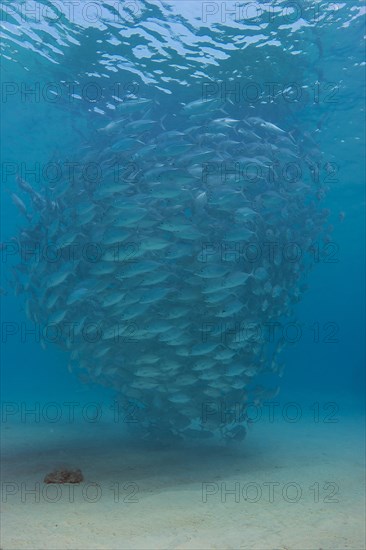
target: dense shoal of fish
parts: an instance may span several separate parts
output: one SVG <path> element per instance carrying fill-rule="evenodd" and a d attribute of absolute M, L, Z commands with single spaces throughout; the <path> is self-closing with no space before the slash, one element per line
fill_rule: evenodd
<path fill-rule="evenodd" d="M 310 150 L 315 151 L 314 143 L 308 144 L 299 131 L 286 131 L 277 124 L 259 116 L 235 117 L 217 100 L 200 100 L 181 105 L 178 120 L 161 117 L 161 107 L 148 98 L 131 98 L 119 104 L 114 113 L 96 129 L 92 140 L 80 148 L 82 156 L 73 175 L 36 189 L 19 176 L 17 180 L 20 190 L 12 198 L 27 220 L 15 240 L 21 250 L 40 250 L 40 254 L 25 254 L 15 271 L 17 290 L 25 293 L 25 309 L 31 321 L 44 327 L 48 337 L 69 352 L 71 369 L 80 369 L 85 381 L 96 382 L 115 389 L 121 407 L 135 409 L 132 427 L 144 437 L 220 437 L 226 440 L 241 440 L 246 432 L 245 404 L 271 398 L 271 390 L 258 383 L 262 375 L 281 376 L 283 366 L 277 358 L 285 343 L 281 330 L 272 341 L 256 337 L 258 326 L 287 319 L 303 292 L 304 277 L 312 265 L 311 255 L 304 253 L 324 232 L 328 212 L 320 206 L 325 190 L 303 170 L 301 178 L 282 177 L 285 163 L 309 164 Z M 85 178 L 85 165 L 98 164 L 99 176 Z M 283 249 L 294 243 L 302 255 L 285 257 Z"/>

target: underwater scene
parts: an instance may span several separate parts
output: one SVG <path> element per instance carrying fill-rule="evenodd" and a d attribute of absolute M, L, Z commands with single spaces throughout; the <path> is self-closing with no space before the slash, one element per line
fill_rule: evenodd
<path fill-rule="evenodd" d="M 217 549 L 270 550 L 361 550 L 366 548 L 365 525 L 365 11 L 363 2 L 188 0 L 90 0 L 61 1 L 19 0 L 2 3 L 1 118 L 1 550 Z"/>

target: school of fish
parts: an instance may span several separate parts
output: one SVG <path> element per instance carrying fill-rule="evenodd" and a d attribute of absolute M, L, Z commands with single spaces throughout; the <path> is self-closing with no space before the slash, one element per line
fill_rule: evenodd
<path fill-rule="evenodd" d="M 288 319 L 294 303 L 299 301 L 304 290 L 304 278 L 314 262 L 307 251 L 326 231 L 328 212 L 320 205 L 326 189 L 303 169 L 300 177 L 285 177 L 283 166 L 309 166 L 309 145 L 304 137 L 260 116 L 235 117 L 234 105 L 224 105 L 215 99 L 193 101 L 180 106 L 177 117 L 161 117 L 161 107 L 148 98 L 130 98 L 121 103 L 82 148 L 82 166 L 94 166 L 93 177 L 85 177 L 85 169 L 78 165 L 71 176 L 37 190 L 18 176 L 19 191 L 12 199 L 27 220 L 15 240 L 21 249 L 40 253 L 26 255 L 15 269 L 18 292 L 25 292 L 25 308 L 30 320 L 47 328 L 47 335 L 69 353 L 71 367 L 83 374 L 85 380 L 114 388 L 122 407 L 134 409 L 137 422 L 130 425 L 145 437 L 221 438 L 238 441 L 245 437 L 247 420 L 242 404 L 269 399 L 272 393 L 261 385 L 261 376 L 281 376 L 283 367 L 277 357 L 286 342 L 280 333 L 270 340 L 258 336 L 268 324 Z"/>

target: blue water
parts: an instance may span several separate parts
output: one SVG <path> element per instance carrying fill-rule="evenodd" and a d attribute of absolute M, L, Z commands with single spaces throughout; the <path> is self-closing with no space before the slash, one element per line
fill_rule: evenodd
<path fill-rule="evenodd" d="M 334 226 L 329 238 L 337 250 L 333 258 L 316 262 L 307 279 L 307 289 L 294 310 L 294 318 L 302 328 L 302 335 L 296 343 L 288 344 L 282 354 L 285 368 L 276 402 L 296 402 L 307 414 L 316 402 L 324 413 L 328 403 L 336 403 L 337 416 L 359 422 L 364 412 L 365 359 L 364 333 L 365 311 L 365 154 L 364 95 L 365 73 L 363 38 L 365 28 L 363 4 L 354 0 L 346 3 L 306 2 L 245 3 L 178 0 L 75 3 L 74 8 L 46 2 L 4 2 L 3 16 L 1 183 L 1 241 L 9 246 L 26 222 L 10 195 L 17 192 L 16 174 L 20 174 L 35 190 L 44 191 L 45 179 L 41 169 L 50 162 L 66 163 L 83 158 L 85 143 L 98 143 L 98 130 L 113 120 L 118 102 L 132 96 L 154 99 L 154 115 L 171 129 L 185 128 L 185 122 L 177 115 L 183 105 L 202 98 L 203 92 L 220 100 L 231 117 L 242 119 L 258 115 L 297 137 L 310 137 L 314 154 L 321 165 L 320 178 L 327 178 L 327 164 L 335 167 L 336 175 L 328 180 L 328 191 L 321 205 L 330 211 L 328 223 Z M 22 323 L 29 325 L 22 295 L 15 296 L 12 270 L 17 258 L 3 256 L 1 308 L 2 326 L 1 396 L 5 407 L 11 402 L 18 411 L 20 404 L 79 402 L 113 403 L 113 390 L 93 383 L 86 384 L 67 368 L 69 360 L 66 352 L 48 344 L 44 350 L 31 333 L 23 342 L 19 334 Z M 297 102 L 284 91 L 289 87 L 300 92 Z M 254 427 L 241 445 L 249 447 Z M 19 412 L 13 413 L 10 420 L 20 421 Z"/>
<path fill-rule="evenodd" d="M 310 344 L 304 339 L 290 351 L 294 367 L 288 368 L 283 382 L 288 388 L 313 384 L 334 389 L 347 387 L 349 391 L 360 391 L 363 368 L 362 342 L 364 259 L 364 154 L 363 98 L 364 70 L 362 44 L 362 7 L 356 3 L 342 6 L 304 3 L 267 5 L 223 5 L 183 1 L 177 2 L 128 3 L 125 13 L 121 3 L 117 12 L 107 3 L 62 15 L 46 4 L 30 6 L 4 4 L 3 111 L 2 178 L 2 241 L 9 241 L 20 225 L 21 216 L 9 197 L 15 189 L 14 172 L 23 173 L 33 186 L 41 185 L 41 168 L 54 159 L 65 164 L 75 153 L 75 148 L 101 124 L 100 119 L 116 107 L 116 99 L 137 91 L 140 97 L 153 97 L 160 102 L 160 115 L 176 109 L 179 104 L 202 97 L 202 89 L 208 90 L 210 97 L 233 98 L 240 113 L 256 107 L 254 91 L 261 91 L 264 112 L 271 113 L 271 120 L 284 122 L 285 127 L 296 127 L 315 136 L 323 153 L 323 163 L 336 162 L 338 169 L 337 180 L 331 183 L 326 205 L 331 211 L 330 221 L 334 226 L 332 240 L 338 247 L 335 263 L 320 263 L 310 275 L 309 288 L 298 310 L 299 318 L 307 323 L 336 322 L 339 327 L 339 342 L 335 345 Z M 7 364 L 14 363 L 14 346 L 20 363 L 18 368 L 5 370 L 11 390 L 15 390 L 20 372 L 31 382 L 38 379 L 34 370 L 47 365 L 46 355 L 55 358 L 55 350 L 40 351 L 39 346 L 28 343 L 37 359 L 31 369 L 23 368 L 22 347 L 10 340 L 4 348 Z M 24 320 L 21 301 L 14 299 L 10 292 L 2 298 L 3 317 L 18 323 Z M 299 103 L 288 103 L 280 93 L 270 104 L 271 90 L 281 91 L 292 82 L 302 91 Z M 67 387 L 76 382 L 60 368 L 58 375 Z M 25 21 L 25 27 L 20 31 L 14 16 L 19 10 L 18 21 Z M 304 365 L 303 345 L 312 357 Z M 339 212 L 345 213 L 344 223 L 339 221 Z M 7 265 L 3 263 L 6 288 Z M 224 94 L 235 89 L 238 96 Z M 42 388 L 41 375 L 35 386 Z"/>

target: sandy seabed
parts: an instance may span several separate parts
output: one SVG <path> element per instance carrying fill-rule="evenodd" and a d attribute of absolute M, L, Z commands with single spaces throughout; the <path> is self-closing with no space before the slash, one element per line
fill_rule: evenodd
<path fill-rule="evenodd" d="M 267 421 L 254 423 L 245 441 L 236 447 L 198 446 L 157 446 L 139 443 L 121 436 L 120 428 L 112 423 L 56 423 L 7 422 L 2 425 L 2 490 L 1 549 L 6 550 L 172 549 L 341 550 L 345 549 L 360 550 L 365 549 L 364 426 L 362 417 L 355 414 L 340 418 L 337 423 L 316 422 L 310 417 L 299 422 Z M 43 483 L 44 476 L 56 467 L 81 468 L 85 480 L 79 485 L 47 485 Z"/>

